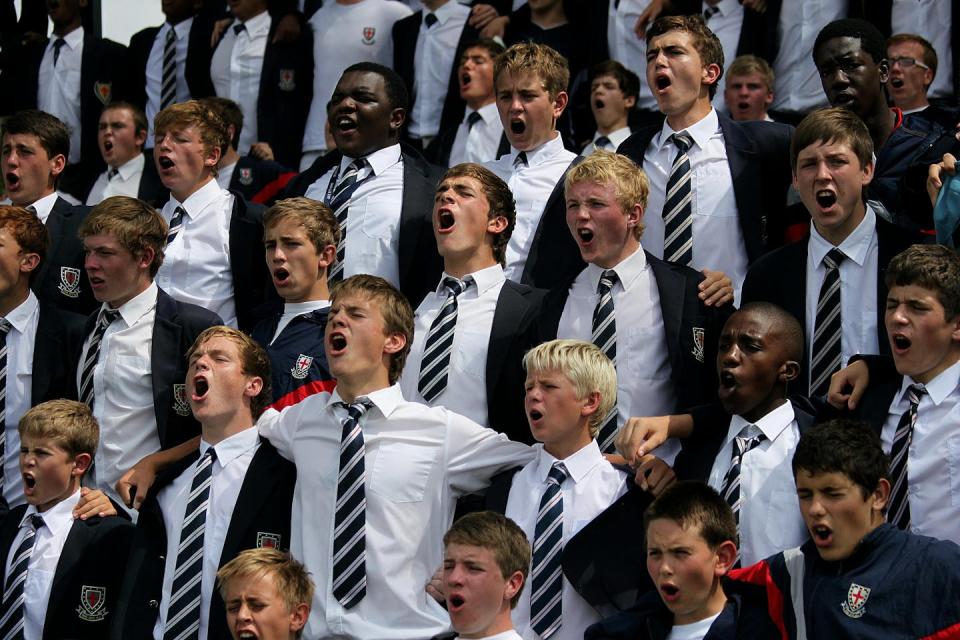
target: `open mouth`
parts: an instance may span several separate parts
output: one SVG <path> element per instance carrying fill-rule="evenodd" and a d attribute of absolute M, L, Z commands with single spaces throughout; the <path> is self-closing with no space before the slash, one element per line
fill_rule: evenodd
<path fill-rule="evenodd" d="M 817 204 L 823 209 L 828 209 L 835 205 L 837 201 L 837 194 L 830 190 L 822 190 L 817 192 L 815 196 Z"/>
<path fill-rule="evenodd" d="M 251 631 L 242 631 L 237 633 L 237 637 L 245 640 L 248 639 L 253 639 L 258 638 L 257 634 Z"/>
<path fill-rule="evenodd" d="M 895 334 L 892 338 L 893 346 L 898 350 L 908 350 L 912 343 L 910 339 L 905 336 L 901 334 Z"/>
<path fill-rule="evenodd" d="M 749 103 L 745 102 L 741 102 L 737 104 L 737 108 L 742 111 L 747 111 L 750 107 Z"/>
<path fill-rule="evenodd" d="M 582 244 L 586 244 L 590 243 L 594 239 L 594 234 L 592 230 L 586 228 L 582 228 L 577 230 L 577 234 Z"/>
<path fill-rule="evenodd" d="M 526 129 L 525 123 L 521 120 L 512 120 L 510 123 L 510 128 L 513 133 L 519 135 L 524 133 Z"/>
<path fill-rule="evenodd" d="M 12 189 L 18 185 L 19 181 L 19 177 L 16 173 L 8 172 L 5 176 L 7 187 Z"/>
<path fill-rule="evenodd" d="M 159 156 L 157 161 L 161 169 L 169 169 L 174 168 L 175 164 L 169 157 L 165 156 Z"/>
<path fill-rule="evenodd" d="M 341 133 L 346 133 L 351 132 L 357 129 L 357 123 L 352 119 L 348 117 L 344 116 L 336 119 L 335 125 Z"/>
<path fill-rule="evenodd" d="M 24 485 L 26 489 L 31 490 L 35 488 L 36 484 L 36 479 L 32 475 L 28 473 L 23 473 L 23 479 Z"/>
<path fill-rule="evenodd" d="M 472 82 L 472 78 L 470 74 L 465 72 L 460 75 L 461 86 L 465 88 Z"/>
<path fill-rule="evenodd" d="M 273 271 L 273 276 L 275 284 L 280 285 L 285 283 L 289 277 L 289 272 L 284 268 L 279 268 Z"/>
<path fill-rule="evenodd" d="M 200 401 L 204 399 L 209 390 L 209 382 L 201 376 L 194 377 L 194 388 L 193 401 Z"/>
<path fill-rule="evenodd" d="M 890 82 L 891 86 L 898 89 L 903 87 L 904 86 L 904 82 L 902 78 L 894 78 L 890 80 Z"/>
<path fill-rule="evenodd" d="M 828 527 L 824 525 L 817 525 L 812 528 L 813 540 L 817 546 L 824 546 L 829 545 L 832 541 L 832 530 Z"/>
<path fill-rule="evenodd" d="M 110 141 L 106 141 L 104 143 L 103 142 L 104 150 L 108 152 L 112 150 L 114 144 Z"/>
<path fill-rule="evenodd" d="M 662 91 L 671 86 L 672 82 L 669 77 L 665 76 L 659 76 L 655 78 L 655 83 L 658 90 Z"/>
<path fill-rule="evenodd" d="M 594 102 L 594 107 L 597 109 L 602 109 L 606 106 L 605 105 L 604 101 L 600 99 L 596 99 Z"/>
<path fill-rule="evenodd" d="M 833 106 L 845 107 L 851 105 L 855 100 L 855 96 L 849 93 L 839 93 L 834 96 Z"/>
<path fill-rule="evenodd" d="M 455 220 L 453 214 L 446 209 L 438 211 L 438 227 L 440 231 L 449 231 L 455 224 Z"/>
<path fill-rule="evenodd" d="M 344 335 L 340 333 L 331 333 L 329 340 L 330 346 L 333 351 L 339 352 L 344 350 L 347 346 L 347 341 Z"/>
<path fill-rule="evenodd" d="M 529 420 L 532 422 L 539 421 L 543 416 L 542 412 L 538 410 L 532 410 L 528 412 Z"/>
<path fill-rule="evenodd" d="M 674 600 L 678 597 L 679 593 L 679 588 L 672 584 L 663 584 L 660 586 L 660 590 L 663 595 L 665 599 L 669 601 Z"/>
<path fill-rule="evenodd" d="M 456 611 L 463 607 L 465 600 L 461 595 L 452 595 L 446 599 L 448 610 L 452 611 Z"/>
<path fill-rule="evenodd" d="M 729 371 L 725 370 L 720 372 L 719 379 L 722 388 L 727 389 L 732 389 L 736 387 L 737 381 L 734 375 Z"/>

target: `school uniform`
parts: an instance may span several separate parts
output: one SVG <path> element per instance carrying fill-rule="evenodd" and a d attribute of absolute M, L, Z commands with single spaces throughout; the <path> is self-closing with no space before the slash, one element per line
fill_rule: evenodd
<path fill-rule="evenodd" d="M 277 194 L 296 173 L 289 170 L 278 162 L 273 161 L 259 160 L 248 155 L 239 157 L 237 162 L 226 167 L 221 167 L 216 178 L 218 184 L 224 189 L 239 193 L 246 201 L 264 205 Z"/>
<path fill-rule="evenodd" d="M 115 617 L 117 603 L 121 593 L 120 586 L 126 567 L 115 559 L 124 557 L 130 548 L 134 526 L 124 518 L 114 517 L 73 520 L 72 511 L 79 499 L 79 491 L 43 513 L 44 525 L 37 530 L 24 588 L 25 602 L 24 611 L 25 631 L 34 637 L 52 640 L 62 638 L 98 640 L 105 637 Z M 34 506 L 21 505 L 10 512 L 0 525 L 0 552 L 4 561 L 5 581 L 9 577 L 11 568 L 11 553 L 19 547 L 26 530 L 20 526 L 30 516 L 37 513 Z"/>
<path fill-rule="evenodd" d="M 596 150 L 600 149 L 612 152 L 616 152 L 618 148 L 632 133 L 631 127 L 627 126 L 613 131 L 606 135 L 596 131 L 591 141 L 581 150 L 581 155 L 585 157 L 591 154 Z"/>
<path fill-rule="evenodd" d="M 858 319 L 850 318 L 851 325 L 845 327 L 846 335 L 841 336 L 843 363 L 859 351 L 858 343 L 872 343 L 880 354 L 890 354 L 890 349 L 884 322 L 885 303 L 887 294 L 885 279 L 887 265 L 893 257 L 913 244 L 922 242 L 922 238 L 917 234 L 893 225 L 873 214 L 875 229 L 873 239 L 865 238 L 860 243 L 867 242 L 871 248 L 862 253 L 862 259 L 846 259 L 840 264 L 841 292 L 841 318 L 848 305 L 855 310 L 859 301 L 860 313 Z M 812 292 L 807 290 L 807 282 L 811 271 L 810 236 L 785 246 L 763 257 L 752 265 L 744 282 L 742 302 L 764 301 L 776 304 L 790 313 L 801 323 L 806 341 L 800 376 L 790 384 L 790 394 L 806 396 L 810 394 L 810 357 L 815 327 L 815 307 L 812 316 L 810 310 L 810 295 L 819 296 L 823 276 L 815 283 L 811 282 Z M 857 270 L 861 278 L 868 278 L 875 283 L 864 290 L 853 285 L 843 286 L 845 271 Z M 850 344 L 850 329 L 855 321 L 861 328 L 856 344 Z M 861 273 L 868 261 L 874 262 L 875 274 Z M 865 216 L 861 232 L 869 232 L 869 222 Z"/>
<path fill-rule="evenodd" d="M 100 174 L 90 186 L 84 200 L 87 206 L 94 206 L 109 197 L 119 195 L 137 198 L 155 207 L 160 206 L 169 198 L 169 191 L 161 182 L 151 153 L 145 152 L 138 155 L 116 169 L 109 168 Z"/>
<path fill-rule="evenodd" d="M 495 101 L 476 110 L 467 108 L 461 122 L 442 129 L 424 151 L 424 155 L 430 162 L 443 167 L 451 167 L 463 162 L 487 163 L 496 160 L 510 152 L 510 145 L 503 129 Z M 479 114 L 479 119 L 471 115 L 474 113 Z M 471 118 L 476 121 L 471 125 Z"/>
<path fill-rule="evenodd" d="M 256 430 L 251 427 L 216 444 L 217 461 L 212 463 L 212 479 L 204 533 L 200 638 L 229 638 L 224 604 L 213 582 L 215 571 L 243 550 L 265 547 L 287 549 L 290 545 L 291 502 L 296 475 L 293 465 L 283 460 L 269 443 L 258 441 Z M 157 634 L 168 611 L 173 571 L 175 567 L 180 526 L 186 507 L 186 499 L 197 463 L 210 446 L 201 441 L 201 448 L 160 475 L 149 491 L 140 513 L 113 628 L 110 637 L 117 640 L 163 637 Z"/>
<path fill-rule="evenodd" d="M 429 164 L 411 147 L 401 144 L 381 149 L 367 156 L 368 166 L 357 180 L 367 180 L 353 192 L 348 210 L 343 277 L 358 273 L 370 273 L 383 277 L 399 288 L 413 305 L 417 305 L 436 283 L 442 267 L 433 233 L 432 220 L 433 199 L 440 175 L 438 168 Z M 333 175 L 342 176 L 353 160 L 335 151 L 316 160 L 311 167 L 289 182 L 282 197 L 305 196 L 324 201 Z M 363 234 L 357 244 L 364 247 L 362 256 L 357 256 L 358 250 L 351 251 L 351 238 Z"/>

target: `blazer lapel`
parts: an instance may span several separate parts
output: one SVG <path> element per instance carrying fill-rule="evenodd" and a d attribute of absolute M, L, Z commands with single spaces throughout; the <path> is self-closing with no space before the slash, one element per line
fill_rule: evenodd
<path fill-rule="evenodd" d="M 486 387 L 488 396 L 496 389 L 499 377 L 504 368 L 509 349 L 527 307 L 526 301 L 521 293 L 514 287 L 510 281 L 506 281 L 499 294 L 494 314 L 488 346 L 486 368 Z"/>
<path fill-rule="evenodd" d="M 33 372 L 31 386 L 31 395 L 32 403 L 36 404 L 39 400 L 46 397 L 51 380 L 50 363 L 60 361 L 60 352 L 62 348 L 62 336 L 50 329 L 50 315 L 53 311 L 40 304 L 33 356 Z"/>
<path fill-rule="evenodd" d="M 275 471 L 281 462 L 280 456 L 269 444 L 262 442 L 250 463 L 242 484 L 224 541 L 218 566 L 222 566 L 225 560 L 231 559 L 238 553 L 243 534 L 253 527 L 261 510 L 261 505 L 273 495 L 274 486 L 281 475 Z M 281 543 L 289 548 L 290 540 Z"/>
<path fill-rule="evenodd" d="M 47 252 L 48 257 L 59 255 L 58 254 L 64 232 L 64 221 L 65 217 L 72 215 L 71 206 L 65 201 L 62 198 L 58 197 L 52 208 L 45 224 L 49 238 L 49 246 Z M 51 263 L 49 259 L 42 261 L 40 270 L 34 278 L 35 283 L 45 282 L 46 273 L 49 268 Z"/>
<path fill-rule="evenodd" d="M 173 400 L 173 384 L 183 384 L 185 380 L 175 380 L 180 358 L 181 327 L 174 321 L 176 317 L 176 306 L 172 299 L 163 290 L 158 290 L 157 308 L 153 328 L 151 354 L 151 374 L 157 430 L 160 442 L 166 442 L 167 419 Z"/>
<path fill-rule="evenodd" d="M 683 295 L 686 289 L 684 278 L 673 270 L 667 263 L 654 259 L 648 252 L 646 258 L 653 271 L 659 293 L 661 310 L 666 334 L 666 341 L 674 376 L 678 375 L 682 366 L 682 358 L 679 347 L 680 343 L 680 334 L 683 312 Z"/>
<path fill-rule="evenodd" d="M 725 116 L 717 115 L 724 138 L 728 164 L 730 170 L 741 231 L 751 260 L 760 256 L 763 248 L 766 224 L 762 209 L 761 190 L 756 182 L 759 178 L 758 172 L 750 170 L 757 167 L 756 156 L 752 143 L 732 121 Z"/>
<path fill-rule="evenodd" d="M 77 563 L 81 560 L 91 534 L 91 525 L 84 521 L 76 520 L 72 525 L 60 555 L 50 592 L 50 602 L 63 603 L 69 596 L 65 591 L 68 585 L 66 579 Z M 48 608 L 48 613 L 63 610 L 52 606 Z"/>

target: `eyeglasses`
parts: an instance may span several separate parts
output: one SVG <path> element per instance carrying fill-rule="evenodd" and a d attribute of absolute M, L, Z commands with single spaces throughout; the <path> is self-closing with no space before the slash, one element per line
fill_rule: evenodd
<path fill-rule="evenodd" d="M 903 69 L 907 69 L 916 65 L 917 66 L 923 69 L 930 70 L 929 66 L 911 57 L 896 57 L 889 60 L 891 68 L 899 63 Z"/>

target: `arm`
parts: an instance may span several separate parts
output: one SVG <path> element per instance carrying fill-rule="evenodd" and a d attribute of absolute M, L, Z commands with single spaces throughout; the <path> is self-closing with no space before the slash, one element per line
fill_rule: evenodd
<path fill-rule="evenodd" d="M 644 458 L 669 438 L 686 438 L 690 436 L 693 430 L 694 424 L 693 416 L 689 414 L 649 417 L 629 417 L 619 431 L 615 443 L 617 450 L 632 467 L 641 464 Z"/>
<path fill-rule="evenodd" d="M 734 291 L 731 280 L 726 274 L 721 271 L 714 271 L 707 269 L 703 269 L 702 272 L 706 278 L 699 284 L 699 297 L 705 306 L 721 306 L 733 302 L 734 296 Z"/>
<path fill-rule="evenodd" d="M 146 495 L 159 473 L 199 448 L 200 437 L 198 436 L 181 444 L 166 450 L 159 451 L 142 459 L 122 476 L 116 485 L 116 490 L 127 506 L 136 509 L 140 508 Z"/>

